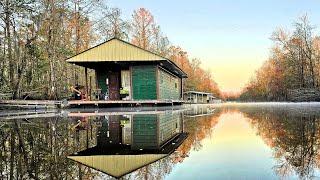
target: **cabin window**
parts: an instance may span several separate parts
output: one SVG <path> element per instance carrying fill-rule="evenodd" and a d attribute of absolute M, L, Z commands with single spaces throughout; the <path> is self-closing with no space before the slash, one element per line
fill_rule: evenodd
<path fill-rule="evenodd" d="M 176 90 L 178 86 L 176 82 L 175 85 Z"/>

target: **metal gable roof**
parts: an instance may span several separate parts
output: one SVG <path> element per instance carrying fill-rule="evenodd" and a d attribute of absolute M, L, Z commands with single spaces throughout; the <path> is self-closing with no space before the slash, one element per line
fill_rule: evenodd
<path fill-rule="evenodd" d="M 80 62 L 97 62 L 118 61 L 154 61 L 169 60 L 149 51 L 143 49 L 134 45 L 119 39 L 115 38 L 112 39 L 91 48 L 76 55 L 72 57 L 67 59 L 66 61 L 71 63 Z"/>

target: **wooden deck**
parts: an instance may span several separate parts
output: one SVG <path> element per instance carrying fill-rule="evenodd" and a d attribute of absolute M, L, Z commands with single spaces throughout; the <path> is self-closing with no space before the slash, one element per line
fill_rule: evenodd
<path fill-rule="evenodd" d="M 183 101 L 177 100 L 140 100 L 134 101 L 136 100 L 128 101 L 120 101 L 122 100 L 116 101 L 88 101 L 78 100 L 74 100 L 72 101 L 68 101 L 68 107 L 130 107 L 149 106 L 168 106 L 179 105 L 183 104 Z"/>
<path fill-rule="evenodd" d="M 58 116 L 59 114 L 58 112 L 54 110 L 49 110 L 51 111 L 22 111 L 16 112 L 18 111 L 9 112 L 11 111 L 0 112 L 0 117 L 1 121 L 5 120 L 18 119 L 22 119 L 24 120 L 36 118 L 45 118 Z"/>
<path fill-rule="evenodd" d="M 84 108 L 89 107 L 87 108 L 94 107 L 92 108 L 99 107 L 140 107 L 144 106 L 148 107 L 157 106 L 170 106 L 179 105 L 183 104 L 183 101 L 179 100 L 136 100 L 124 101 L 126 100 L 110 101 L 103 100 L 95 101 L 82 100 L 60 101 L 38 100 L 0 100 L 0 109 L 43 109 L 66 108 Z"/>
<path fill-rule="evenodd" d="M 56 108 L 61 107 L 62 101 L 58 101 L 42 100 L 0 100 L 0 109 L 52 109 Z"/>
<path fill-rule="evenodd" d="M 138 110 L 132 111 L 125 110 L 125 108 L 121 109 L 121 111 L 111 111 L 99 112 L 97 109 L 96 112 L 78 112 L 75 108 L 73 112 L 72 109 L 68 110 L 64 110 L 63 115 L 67 117 L 92 117 L 116 115 L 130 115 L 149 114 L 162 114 L 166 112 L 167 111 L 169 111 L 182 112 L 186 110 L 182 107 L 178 107 L 180 108 L 177 110 L 173 109 L 169 110 L 157 110 L 157 109 L 146 111 L 142 110 Z"/>

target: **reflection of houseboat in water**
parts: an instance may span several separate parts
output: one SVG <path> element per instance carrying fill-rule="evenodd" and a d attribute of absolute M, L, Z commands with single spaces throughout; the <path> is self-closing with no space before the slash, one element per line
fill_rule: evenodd
<path fill-rule="evenodd" d="M 185 111 L 184 112 L 184 116 L 187 117 L 194 117 L 205 116 L 213 114 L 215 110 L 216 109 L 210 106 L 202 105 L 196 105 L 198 106 L 193 106 L 193 107 Z"/>
<path fill-rule="evenodd" d="M 154 162 L 167 156 L 174 152 L 174 150 L 180 146 L 187 136 L 187 134 L 183 132 L 183 118 L 181 112 L 170 111 L 166 111 L 161 113 L 147 114 L 115 115 L 98 116 L 96 120 L 99 125 L 97 139 L 97 145 L 93 147 L 76 153 L 69 156 L 68 158 L 87 166 L 108 174 L 114 177 L 118 178 Z"/>

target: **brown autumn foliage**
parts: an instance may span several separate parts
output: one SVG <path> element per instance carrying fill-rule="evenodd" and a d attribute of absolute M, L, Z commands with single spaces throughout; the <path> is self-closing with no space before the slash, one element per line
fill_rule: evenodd
<path fill-rule="evenodd" d="M 290 32 L 280 29 L 274 32 L 271 38 L 274 43 L 269 59 L 257 70 L 254 76 L 244 89 L 240 97 L 240 100 L 251 101 L 283 101 L 290 100 L 289 95 L 294 90 L 298 92 L 308 88 L 312 92 L 319 92 L 320 75 L 319 70 L 320 64 L 319 47 L 319 35 L 314 33 L 314 28 L 310 23 L 307 16 L 303 16 L 294 23 L 294 30 Z M 315 96 L 313 100 L 320 98 Z M 305 100 L 301 98 L 301 102 Z"/>

